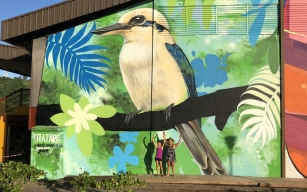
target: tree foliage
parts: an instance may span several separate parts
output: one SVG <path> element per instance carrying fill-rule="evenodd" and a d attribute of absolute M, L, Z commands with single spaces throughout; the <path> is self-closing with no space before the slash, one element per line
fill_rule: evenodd
<path fill-rule="evenodd" d="M 4 97 L 22 88 L 27 89 L 31 88 L 30 87 L 30 80 L 23 76 L 21 76 L 14 78 L 4 77 L 0 77 L 0 98 Z"/>

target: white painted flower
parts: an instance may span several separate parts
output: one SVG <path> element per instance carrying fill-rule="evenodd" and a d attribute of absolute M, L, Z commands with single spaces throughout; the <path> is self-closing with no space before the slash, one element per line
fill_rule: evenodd
<path fill-rule="evenodd" d="M 108 105 L 98 106 L 94 107 L 94 105 L 89 103 L 88 99 L 84 96 L 77 102 L 73 99 L 66 95 L 62 94 L 60 96 L 60 105 L 63 112 L 54 115 L 49 119 L 53 122 L 59 126 L 66 126 L 66 137 L 69 138 L 76 134 L 77 143 L 81 152 L 86 156 L 90 156 L 93 146 L 92 133 L 98 136 L 105 135 L 105 131 L 103 127 L 96 121 L 98 117 L 101 118 L 110 118 L 116 114 L 116 109 L 113 107 Z"/>
<path fill-rule="evenodd" d="M 93 105 L 91 104 L 86 105 L 84 109 L 82 111 L 82 109 L 78 103 L 75 103 L 74 106 L 74 111 L 70 110 L 67 111 L 68 113 L 72 118 L 65 123 L 65 126 L 70 126 L 75 125 L 75 131 L 76 133 L 80 133 L 82 127 L 87 130 L 91 130 L 87 121 L 90 120 L 95 120 L 97 119 L 97 115 L 88 113 L 89 110 L 93 108 Z"/>

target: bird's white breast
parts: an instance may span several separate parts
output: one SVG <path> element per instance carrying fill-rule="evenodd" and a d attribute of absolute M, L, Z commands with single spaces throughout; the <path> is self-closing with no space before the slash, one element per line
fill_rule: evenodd
<path fill-rule="evenodd" d="M 176 62 L 166 48 L 164 42 L 155 41 L 153 47 L 152 41 L 129 41 L 124 44 L 120 54 L 120 66 L 124 82 L 132 100 L 136 107 L 142 111 L 157 110 L 163 110 L 172 103 L 178 104 L 185 100 L 188 96 L 186 86 L 181 72 Z"/>

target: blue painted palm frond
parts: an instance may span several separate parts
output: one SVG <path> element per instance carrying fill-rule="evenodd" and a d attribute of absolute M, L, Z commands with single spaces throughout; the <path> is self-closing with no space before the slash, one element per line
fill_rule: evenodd
<path fill-rule="evenodd" d="M 266 8 L 272 4 L 274 0 L 270 0 L 265 4 L 259 7 L 260 1 L 261 0 L 251 0 L 252 5 L 256 7 L 256 8 L 249 11 L 244 14 L 241 15 L 246 17 L 253 14 L 257 14 L 257 15 L 254 21 L 249 30 L 249 41 L 251 45 L 252 46 L 254 47 L 260 35 L 264 22 L 266 14 Z"/>
<path fill-rule="evenodd" d="M 80 88 L 84 90 L 90 94 L 90 89 L 96 91 L 94 84 L 104 88 L 103 83 L 108 83 L 100 76 L 107 74 L 99 68 L 108 68 L 109 67 L 107 64 L 102 62 L 103 61 L 111 62 L 107 57 L 97 54 L 92 53 L 92 51 L 103 50 L 107 48 L 99 45 L 85 45 L 89 42 L 93 35 L 91 31 L 96 29 L 96 25 L 95 22 L 88 33 L 86 30 L 88 24 L 86 23 L 81 29 L 74 34 L 76 28 L 72 28 L 62 32 L 49 36 L 48 41 L 46 52 L 46 64 L 50 69 L 50 65 L 48 59 L 51 54 L 54 65 L 55 70 L 61 68 L 62 73 L 68 78 L 75 83 L 80 86 Z"/>

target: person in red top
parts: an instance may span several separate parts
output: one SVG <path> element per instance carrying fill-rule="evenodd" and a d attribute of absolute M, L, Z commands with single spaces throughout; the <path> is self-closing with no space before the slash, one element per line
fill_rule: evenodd
<path fill-rule="evenodd" d="M 153 134 L 152 136 L 152 141 L 156 149 L 156 154 L 155 158 L 156 164 L 157 175 L 155 176 L 159 176 L 159 171 L 162 177 L 164 176 L 164 174 L 162 164 L 162 156 L 164 144 L 162 141 L 158 141 L 157 145 L 154 141 L 155 136 Z M 158 172 L 159 167 L 160 168 L 160 172 L 159 170 Z M 165 135 L 164 131 L 163 134 L 164 135 Z"/>

